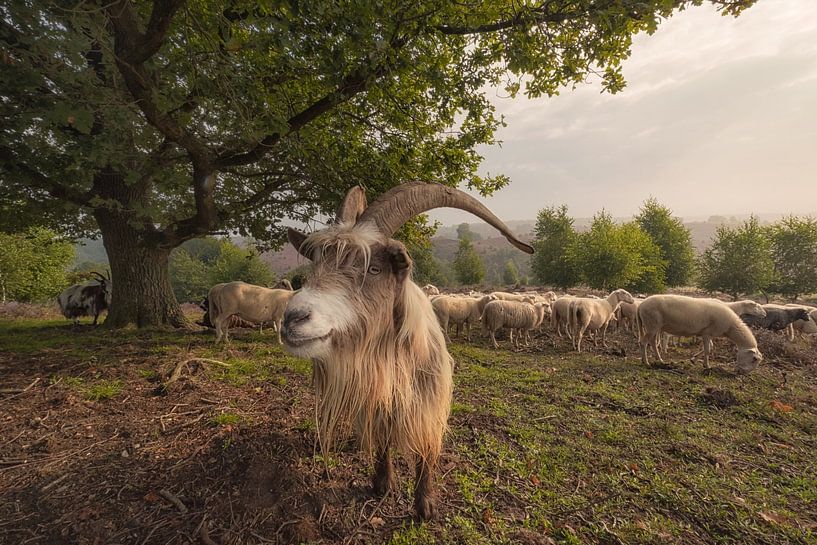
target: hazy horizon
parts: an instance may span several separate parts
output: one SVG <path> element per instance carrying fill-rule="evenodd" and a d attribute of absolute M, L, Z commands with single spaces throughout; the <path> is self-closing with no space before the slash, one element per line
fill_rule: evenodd
<path fill-rule="evenodd" d="M 484 201 L 503 220 L 531 220 L 542 207 L 567 203 L 571 217 L 589 217 L 603 208 L 617 217 L 631 217 L 645 199 L 652 195 L 683 219 L 719 216 L 814 214 L 817 207 L 817 185 L 813 169 L 817 137 L 817 3 L 813 0 L 761 0 L 737 19 L 721 16 L 709 5 L 689 9 L 662 23 L 654 36 L 636 36 L 631 56 L 622 66 L 628 85 L 619 95 L 600 94 L 601 84 L 597 80 L 556 97 L 532 100 L 495 98 L 494 103 L 509 125 L 497 133 L 503 145 L 481 148 L 485 159 L 480 173 L 508 174 L 512 184 Z M 447 225 L 475 221 L 474 217 L 457 210 L 433 210 L 431 217 Z"/>

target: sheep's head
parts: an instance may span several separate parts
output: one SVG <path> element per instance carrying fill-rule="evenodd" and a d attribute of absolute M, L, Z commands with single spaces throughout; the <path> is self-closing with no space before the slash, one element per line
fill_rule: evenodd
<path fill-rule="evenodd" d="M 301 291 L 295 294 L 288 304 L 282 329 L 282 337 L 289 351 L 298 356 L 316 359 L 330 359 L 333 350 L 364 336 L 371 338 L 372 332 L 401 329 L 405 324 L 400 322 L 410 313 L 406 307 L 416 303 L 405 295 L 407 289 L 422 293 L 411 281 L 412 262 L 404 245 L 390 237 L 410 218 L 425 211 L 441 207 L 459 208 L 473 213 L 494 226 L 513 244 L 531 254 L 533 249 L 516 238 L 505 225 L 482 204 L 459 190 L 437 184 L 411 182 L 395 187 L 367 206 L 364 190 L 359 187 L 351 188 L 338 211 L 337 224 L 308 236 L 293 229 L 288 230 L 288 239 L 302 255 L 312 260 L 314 266 Z"/>
<path fill-rule="evenodd" d="M 742 349 L 738 350 L 736 364 L 737 372 L 740 374 L 747 374 L 757 368 L 764 358 L 757 348 L 750 348 L 748 349 Z"/>
<path fill-rule="evenodd" d="M 767 313 L 765 309 L 759 303 L 752 301 L 748 301 L 748 308 L 745 314 L 747 314 L 759 317 L 765 317 Z"/>
<path fill-rule="evenodd" d="M 631 294 L 627 291 L 623 289 L 616 289 L 610 295 L 620 303 L 622 302 L 631 304 L 635 301 Z"/>

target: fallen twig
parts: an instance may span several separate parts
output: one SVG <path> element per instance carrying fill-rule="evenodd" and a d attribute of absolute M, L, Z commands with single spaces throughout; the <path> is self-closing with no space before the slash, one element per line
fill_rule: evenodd
<path fill-rule="evenodd" d="M 41 377 L 37 377 L 34 381 L 24 388 L 22 389 L 0 389 L 0 394 L 16 394 L 4 399 L 3 401 L 7 401 L 18 397 L 24 393 L 28 391 L 41 381 Z"/>
<path fill-rule="evenodd" d="M 205 522 L 201 527 L 199 534 L 200 539 L 204 545 L 220 545 L 210 537 L 209 532 L 207 528 L 207 524 Z"/>
<path fill-rule="evenodd" d="M 159 495 L 160 495 L 172 503 L 182 514 L 186 514 L 188 510 L 181 500 L 166 489 L 159 490 Z"/>

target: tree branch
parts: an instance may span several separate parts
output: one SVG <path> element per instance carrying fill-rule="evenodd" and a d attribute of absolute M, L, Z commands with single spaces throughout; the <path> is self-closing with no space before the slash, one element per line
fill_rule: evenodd
<path fill-rule="evenodd" d="M 283 136 L 296 132 L 309 123 L 324 113 L 347 101 L 356 95 L 368 89 L 375 81 L 386 73 L 390 67 L 389 62 L 383 61 L 372 68 L 368 65 L 361 66 L 342 80 L 338 87 L 300 112 L 289 119 L 287 132 L 283 134 L 277 132 L 267 135 L 249 151 L 243 152 L 232 150 L 221 153 L 215 161 L 216 168 L 220 169 L 228 167 L 246 165 L 259 161 L 278 143 Z M 402 41 L 396 40 L 392 48 L 397 49 L 403 45 Z"/>
<path fill-rule="evenodd" d="M 81 206 L 88 206 L 92 196 L 92 192 L 82 192 L 68 186 L 59 183 L 26 164 L 17 157 L 13 150 L 5 146 L 0 145 L 0 163 L 7 172 L 25 177 L 30 183 L 30 185 L 47 192 L 50 196 Z"/>

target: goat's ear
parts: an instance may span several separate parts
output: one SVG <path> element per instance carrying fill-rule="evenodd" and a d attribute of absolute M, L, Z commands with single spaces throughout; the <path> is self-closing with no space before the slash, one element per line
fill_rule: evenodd
<path fill-rule="evenodd" d="M 398 242 L 393 242 L 388 248 L 389 260 L 392 270 L 399 282 L 403 282 L 410 274 L 413 266 L 413 262 L 408 253 L 404 245 Z"/>
<path fill-rule="evenodd" d="M 337 223 L 350 223 L 354 224 L 366 208 L 367 204 L 365 190 L 359 186 L 355 186 L 348 191 L 337 212 Z"/>
<path fill-rule="evenodd" d="M 308 259 L 311 259 L 311 255 L 307 252 L 307 249 L 304 244 L 307 238 L 307 235 L 297 230 L 288 227 L 287 232 L 287 236 L 289 241 L 295 248 L 300 254 Z"/>

